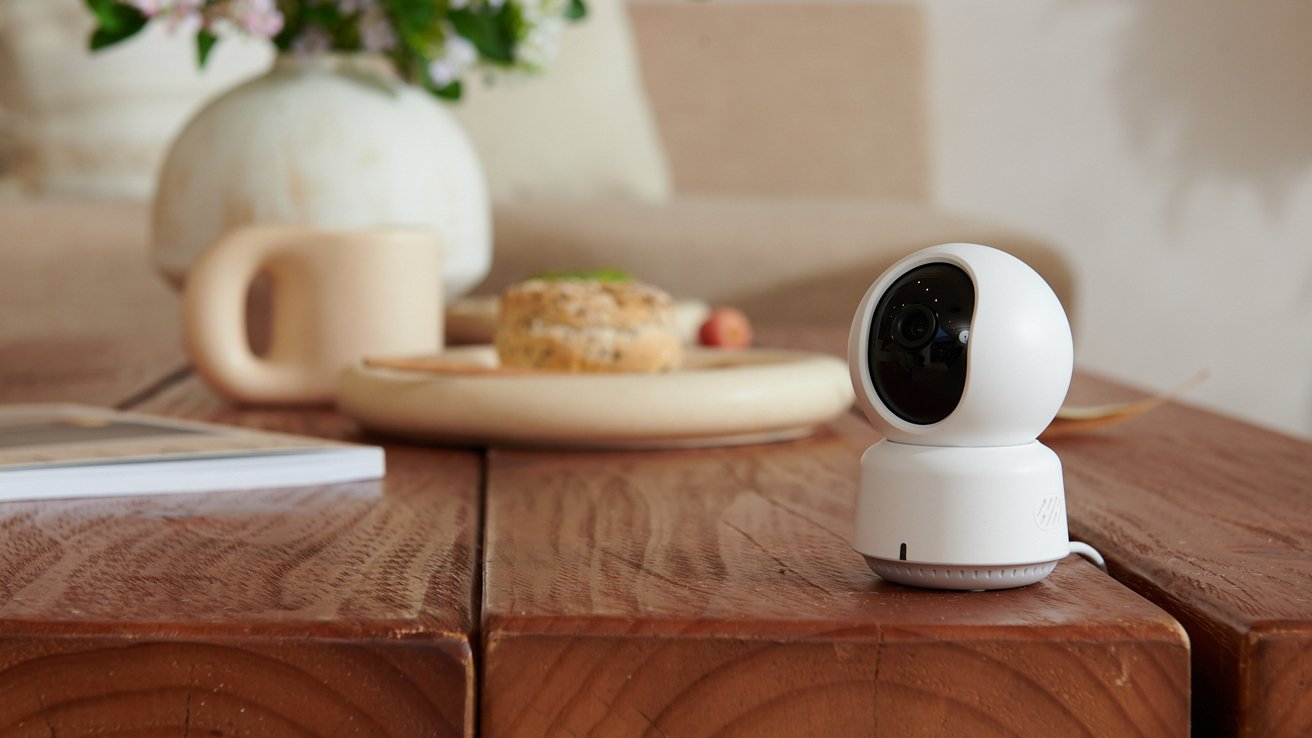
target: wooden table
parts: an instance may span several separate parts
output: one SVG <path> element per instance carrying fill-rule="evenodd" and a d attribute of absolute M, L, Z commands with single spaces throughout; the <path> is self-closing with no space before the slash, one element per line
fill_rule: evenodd
<path fill-rule="evenodd" d="M 794 443 L 691 451 L 635 453 L 482 452 L 389 444 L 389 478 L 374 483 L 201 495 L 0 505 L 0 735 L 647 735 L 1186 735 L 1189 731 L 1192 641 L 1195 727 L 1200 734 L 1306 735 L 1312 726 L 1310 697 L 1309 445 L 1179 405 L 1128 426 L 1054 444 L 1068 471 L 1072 532 L 1108 553 L 1115 579 L 1072 557 L 1040 585 L 992 594 L 927 592 L 890 585 L 870 574 L 848 544 L 859 454 L 875 436 L 852 415 Z M 143 269 L 144 215 L 135 208 L 44 204 L 0 209 L 0 246 L 0 401 L 71 400 L 351 439 L 353 427 L 329 411 L 240 410 L 218 401 L 184 368 L 173 297 Z M 841 328 L 799 334 L 766 332 L 769 341 L 839 347 Z M 1104 398 L 1123 390 L 1082 378 L 1079 391 Z"/>
<path fill-rule="evenodd" d="M 307 488 L 134 498 L 0 504 L 0 736 L 164 735 L 471 736 L 476 715 L 475 634 L 482 457 L 478 452 L 389 446 L 385 481 Z M 340 438 L 353 437 L 353 427 L 331 412 L 242 412 L 218 400 L 191 377 L 182 354 L 176 300 L 145 267 L 145 224 L 140 209 L 50 203 L 0 209 L 0 402 L 75 401 Z"/>
<path fill-rule="evenodd" d="M 1193 708 L 1195 734 L 1301 738 L 1312 735 L 1312 444 L 1177 402 L 1128 425 L 1093 435 L 1052 442 L 1065 467 L 1071 533 L 1106 553 L 1114 577 L 1164 608 L 1188 629 L 1193 653 Z M 1086 378 L 1075 386 L 1074 399 L 1088 403 L 1126 398 L 1125 388 Z"/>

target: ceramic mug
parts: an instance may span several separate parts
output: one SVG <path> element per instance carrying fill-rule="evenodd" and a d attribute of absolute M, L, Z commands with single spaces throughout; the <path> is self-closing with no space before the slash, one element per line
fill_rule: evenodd
<path fill-rule="evenodd" d="M 184 302 L 184 325 L 188 353 L 199 374 L 224 396 L 243 402 L 311 404 L 331 401 L 337 376 L 342 369 L 366 355 L 408 355 L 436 353 L 443 344 L 441 250 L 438 234 L 427 230 L 396 228 L 337 230 L 286 225 L 255 225 L 232 230 L 206 249 L 186 279 Z M 246 327 L 247 292 L 258 275 L 267 275 L 271 282 L 269 348 L 262 356 L 252 352 Z"/>

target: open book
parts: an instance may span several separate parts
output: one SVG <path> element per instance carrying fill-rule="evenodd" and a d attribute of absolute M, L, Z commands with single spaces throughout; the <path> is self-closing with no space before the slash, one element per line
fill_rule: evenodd
<path fill-rule="evenodd" d="M 77 405 L 0 405 L 0 501 L 211 491 L 336 483 L 380 478 L 385 474 L 384 451 L 377 447 L 242 428 L 164 418 Z"/>

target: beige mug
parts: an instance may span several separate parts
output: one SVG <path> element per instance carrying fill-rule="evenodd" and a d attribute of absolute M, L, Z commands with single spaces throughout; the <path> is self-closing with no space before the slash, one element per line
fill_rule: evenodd
<path fill-rule="evenodd" d="M 435 232 L 401 228 L 334 230 L 286 225 L 255 225 L 232 230 L 209 247 L 188 273 L 184 298 L 184 326 L 188 353 L 199 374 L 219 392 L 233 400 L 255 403 L 323 403 L 332 401 L 339 371 L 366 355 L 412 355 L 438 352 L 443 344 L 440 240 Z M 246 328 L 247 292 L 258 275 L 267 275 L 271 282 L 269 348 L 262 356 L 252 352 Z"/>

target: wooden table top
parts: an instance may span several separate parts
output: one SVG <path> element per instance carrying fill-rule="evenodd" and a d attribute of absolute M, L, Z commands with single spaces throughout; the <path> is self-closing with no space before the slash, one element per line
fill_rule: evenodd
<path fill-rule="evenodd" d="M 455 450 L 388 443 L 389 476 L 382 482 L 278 490 L 0 505 L 0 735 L 101 735 L 109 724 L 139 734 L 469 735 L 743 735 L 864 734 L 1185 735 L 1192 691 L 1197 734 L 1307 735 L 1312 729 L 1311 445 L 1176 403 L 1124 427 L 1052 443 L 1066 467 L 1071 530 L 1106 553 L 1114 579 L 1073 556 L 1037 586 L 987 593 L 926 592 L 887 584 L 870 573 L 848 543 L 860 452 L 876 437 L 863 421 L 849 415 L 802 441 L 765 446 L 643 453 Z M 185 369 L 174 297 L 144 268 L 145 212 L 133 207 L 30 202 L 0 209 L 0 402 L 76 401 L 342 438 L 355 438 L 353 426 L 330 411 L 240 410 L 218 400 Z M 765 341 L 841 352 L 842 327 L 763 333 Z M 1075 397 L 1109 399 L 1125 390 L 1081 376 Z"/>
<path fill-rule="evenodd" d="M 1083 560 L 1067 559 L 1048 580 L 1029 588 L 988 593 L 932 592 L 888 584 L 871 574 L 849 543 L 860 453 L 878 437 L 850 415 L 812 438 L 788 444 L 666 453 L 560 453 L 497 450 L 489 454 L 485 543 L 483 731 L 490 736 L 571 735 L 735 735 L 1000 734 L 1181 735 L 1187 732 L 1187 645 L 1176 622 Z"/>

